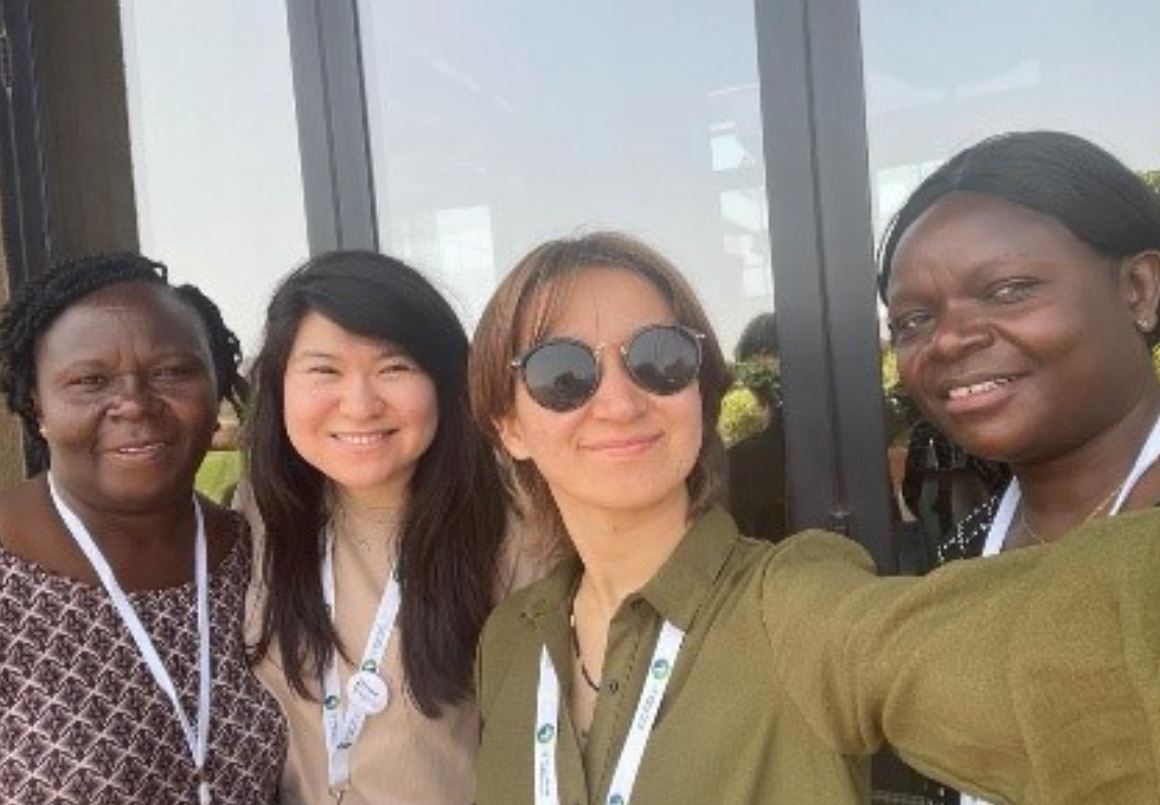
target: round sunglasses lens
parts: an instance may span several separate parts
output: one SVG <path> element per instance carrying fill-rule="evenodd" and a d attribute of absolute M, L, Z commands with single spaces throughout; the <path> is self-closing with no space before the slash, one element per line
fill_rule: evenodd
<path fill-rule="evenodd" d="M 626 366 L 638 383 L 649 392 L 660 395 L 672 395 L 684 389 L 697 378 L 700 365 L 700 348 L 694 336 L 681 328 L 664 326 L 645 329 L 636 335 L 629 344 L 626 355 Z"/>
<path fill-rule="evenodd" d="M 543 343 L 529 354 L 523 363 L 523 376 L 529 394 L 539 405 L 554 411 L 569 411 L 582 405 L 592 394 L 597 384 L 597 366 L 591 353 L 584 347 L 576 343 L 556 341 Z"/>

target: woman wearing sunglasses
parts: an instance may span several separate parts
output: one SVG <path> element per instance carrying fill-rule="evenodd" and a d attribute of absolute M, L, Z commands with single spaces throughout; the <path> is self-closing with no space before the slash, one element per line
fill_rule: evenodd
<path fill-rule="evenodd" d="M 1027 724 L 998 698 L 961 691 L 956 657 L 926 654 L 927 641 L 951 631 L 968 648 L 1018 656 L 1013 630 L 972 631 L 967 615 L 1000 575 L 1009 594 L 1036 585 L 1036 556 L 979 568 L 967 562 L 923 580 L 874 580 L 854 543 L 822 534 L 774 545 L 742 539 L 729 516 L 715 506 L 723 452 L 713 425 L 728 379 L 717 341 L 690 287 L 664 258 L 630 237 L 600 233 L 543 244 L 522 260 L 499 287 L 477 329 L 469 370 L 476 421 L 505 451 L 534 526 L 576 550 L 545 579 L 503 602 L 486 625 L 477 658 L 476 688 L 484 722 L 476 798 L 480 805 L 571 802 L 864 804 L 869 794 L 865 756 L 887 738 L 924 769 L 960 786 L 1010 801 L 1075 802 L 1036 776 Z M 1088 740 L 1090 760 L 1117 758 L 1123 744 Z M 1079 686 L 1071 702 L 1084 706 L 1097 694 Z M 989 754 L 959 751 L 969 741 L 997 749 Z M 989 693 L 1000 692 L 1006 678 L 991 676 Z M 1116 738 L 1148 733 L 1139 724 Z"/>
<path fill-rule="evenodd" d="M 469 420 L 466 389 L 467 337 L 449 305 L 423 276 L 398 260 L 371 252 L 338 252 L 317 257 L 284 279 L 269 305 L 265 341 L 252 370 L 256 396 L 247 423 L 248 476 L 253 498 L 244 505 L 258 533 L 265 532 L 263 578 L 251 607 L 259 675 L 281 702 L 290 726 L 290 752 L 281 788 L 284 803 L 319 803 L 339 799 L 345 804 L 469 802 L 479 733 L 469 674 L 482 622 L 498 598 L 542 572 L 516 534 L 507 535 L 508 505 L 491 450 Z"/>

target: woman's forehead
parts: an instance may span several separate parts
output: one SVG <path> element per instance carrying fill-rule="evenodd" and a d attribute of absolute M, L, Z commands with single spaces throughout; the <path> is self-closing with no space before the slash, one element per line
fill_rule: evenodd
<path fill-rule="evenodd" d="M 520 344 L 526 346 L 554 336 L 595 337 L 603 333 L 629 332 L 649 323 L 672 322 L 676 319 L 674 309 L 653 281 L 639 273 L 626 268 L 605 266 L 587 266 L 547 280 L 528 295 L 522 315 L 517 316 L 517 332 Z"/>
<path fill-rule="evenodd" d="M 168 286 L 158 283 L 134 282 L 108 286 L 78 299 L 63 310 L 39 337 L 37 345 L 38 354 L 47 346 L 69 349 L 103 346 L 112 342 L 144 339 L 152 344 L 208 349 L 208 339 L 204 325 L 197 313 Z"/>

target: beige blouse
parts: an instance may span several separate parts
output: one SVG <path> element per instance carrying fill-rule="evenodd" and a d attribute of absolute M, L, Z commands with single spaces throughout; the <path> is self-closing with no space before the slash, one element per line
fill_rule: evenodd
<path fill-rule="evenodd" d="M 480 734 L 479 713 L 474 700 L 444 710 L 434 721 L 423 715 L 403 689 L 403 670 L 398 629 L 389 641 L 382 672 L 392 697 L 384 712 L 368 718 L 351 754 L 351 781 L 342 805 L 470 803 L 474 795 L 476 759 Z M 384 539 L 384 530 L 393 530 L 391 524 L 348 515 L 338 531 L 334 552 L 338 635 L 357 663 L 393 564 L 393 540 Z M 282 802 L 290 805 L 329 803 L 327 759 L 320 702 L 301 699 L 287 684 L 275 646 L 255 669 L 258 677 L 279 701 L 289 726 L 289 749 L 281 787 Z M 543 552 L 534 548 L 524 528 L 509 525 L 497 586 L 502 597 L 545 575 L 549 563 Z M 247 623 L 251 644 L 257 635 L 258 616 L 266 588 L 256 572 L 247 603 Z M 241 489 L 237 506 L 246 514 L 260 548 L 264 533 L 252 497 Z M 342 688 L 353 671 L 350 663 L 338 657 Z"/>

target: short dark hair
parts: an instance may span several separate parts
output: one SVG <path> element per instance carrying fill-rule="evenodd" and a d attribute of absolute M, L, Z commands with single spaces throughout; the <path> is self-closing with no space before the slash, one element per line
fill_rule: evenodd
<path fill-rule="evenodd" d="M 1104 149 L 1080 137 L 1057 131 L 1011 132 L 990 137 L 956 154 L 920 184 L 890 223 L 879 254 L 881 295 L 885 296 L 898 243 L 912 224 L 941 198 L 955 192 L 968 192 L 998 198 L 1027 208 L 1058 221 L 1094 251 L 1108 258 L 1121 259 L 1144 251 L 1160 249 L 1160 198 L 1142 179 Z"/>
<path fill-rule="evenodd" d="M 244 431 L 249 480 L 266 532 L 265 577 L 275 579 L 261 617 L 261 634 L 252 654 L 260 659 L 276 640 L 287 680 L 302 697 L 313 697 L 307 685 L 342 646 L 325 607 L 320 583 L 321 531 L 328 519 L 325 476 L 301 457 L 290 442 L 284 423 L 284 374 L 300 324 L 307 313 L 316 312 L 353 334 L 401 346 L 434 382 L 439 420 L 434 440 L 418 461 L 403 517 L 397 569 L 403 594 L 399 617 L 406 684 L 422 712 L 434 718 L 443 704 L 455 704 L 470 694 L 475 645 L 494 600 L 495 582 L 509 504 L 491 449 L 470 421 L 466 384 L 468 339 L 452 308 L 426 278 L 402 261 L 373 252 L 343 251 L 316 256 L 284 279 L 269 304 L 263 345 L 251 369 L 255 398 Z"/>
<path fill-rule="evenodd" d="M 168 288 L 197 315 L 205 331 L 210 350 L 219 401 L 228 400 L 239 414 L 248 386 L 240 373 L 241 351 L 237 336 L 225 325 L 218 307 L 194 285 L 170 286 L 166 266 L 135 253 L 114 253 L 83 258 L 62 264 L 25 282 L 0 313 L 0 383 L 8 408 L 22 419 L 27 442 L 38 457 L 43 457 L 46 445 L 40 433 L 33 397 L 36 381 L 35 350 L 37 342 L 63 312 L 80 300 L 101 289 L 121 283 L 148 283 Z"/>
<path fill-rule="evenodd" d="M 759 356 L 778 356 L 778 340 L 776 326 L 776 315 L 772 312 L 766 312 L 756 315 L 744 328 L 734 352 L 735 361 L 746 361 Z"/>

